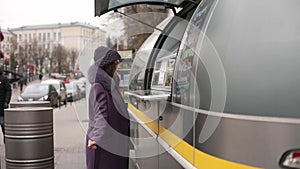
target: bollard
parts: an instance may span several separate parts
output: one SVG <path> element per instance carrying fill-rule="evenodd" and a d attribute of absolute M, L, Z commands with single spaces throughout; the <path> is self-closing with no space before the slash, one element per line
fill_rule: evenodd
<path fill-rule="evenodd" d="M 13 108 L 5 110 L 5 142 L 6 164 L 6 169 L 54 169 L 54 154 L 53 131 L 53 109 L 44 107 L 21 107 L 19 108 Z"/>
<path fill-rule="evenodd" d="M 10 104 L 10 108 L 25 107 L 51 107 L 51 105 L 49 101 L 32 101 L 28 102 L 24 101 L 26 102 L 11 102 Z"/>

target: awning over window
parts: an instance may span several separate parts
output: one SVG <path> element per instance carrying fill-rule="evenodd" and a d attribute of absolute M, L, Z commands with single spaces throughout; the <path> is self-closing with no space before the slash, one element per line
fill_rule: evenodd
<path fill-rule="evenodd" d="M 95 16 L 101 16 L 101 15 L 118 8 L 131 5 L 140 4 L 145 4 L 162 5 L 167 5 L 176 7 L 181 6 L 179 5 L 185 1 L 183 0 L 95 0 Z"/>

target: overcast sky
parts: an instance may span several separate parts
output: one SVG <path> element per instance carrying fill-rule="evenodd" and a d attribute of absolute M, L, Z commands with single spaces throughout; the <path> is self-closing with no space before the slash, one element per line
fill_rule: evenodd
<path fill-rule="evenodd" d="M 113 36 L 117 36 L 118 29 L 121 27 L 119 22 L 107 20 L 105 16 L 98 17 L 94 17 L 94 0 L 0 0 L 0 25 L 2 29 L 13 28 L 29 25 L 51 24 L 62 23 L 68 23 L 77 21 L 85 23 L 89 23 L 94 26 L 100 27 L 101 29 L 106 30 L 109 35 L 109 31 L 113 31 Z M 118 24 L 117 26 L 113 24 Z"/>
<path fill-rule="evenodd" d="M 7 27 L 11 28 L 16 27 L 28 25 L 45 24 L 49 24 L 61 22 L 62 23 L 75 22 L 73 21 L 87 22 L 93 25 L 98 26 L 100 25 L 100 17 L 94 17 L 94 0 L 0 0 L 1 7 L 0 12 L 0 23 L 1 27 L 6 29 Z"/>

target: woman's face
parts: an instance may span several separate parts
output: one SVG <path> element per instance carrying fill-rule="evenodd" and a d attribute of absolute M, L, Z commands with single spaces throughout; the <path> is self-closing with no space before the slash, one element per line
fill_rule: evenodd
<path fill-rule="evenodd" d="M 115 72 L 119 71 L 120 65 L 120 60 L 116 60 L 118 61 L 115 61 L 114 66 L 114 71 L 112 72 L 117 73 Z"/>
<path fill-rule="evenodd" d="M 113 76 L 113 74 L 115 74 L 119 69 L 120 65 L 120 61 L 119 60 L 114 63 L 108 66 L 105 71 L 111 76 Z"/>
<path fill-rule="evenodd" d="M 119 61 L 116 65 L 116 69 L 115 72 L 119 71 L 120 67 L 120 63 Z"/>

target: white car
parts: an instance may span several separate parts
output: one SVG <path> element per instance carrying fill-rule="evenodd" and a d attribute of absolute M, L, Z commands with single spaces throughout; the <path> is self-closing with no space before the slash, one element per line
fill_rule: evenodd
<path fill-rule="evenodd" d="M 70 101 L 75 101 L 80 99 L 81 97 L 81 92 L 78 85 L 72 83 L 68 83 L 66 84 L 67 94 L 67 100 Z"/>
<path fill-rule="evenodd" d="M 59 94 L 59 98 L 60 102 L 63 102 L 66 106 L 67 102 L 67 93 L 65 84 L 61 81 L 56 79 L 48 79 L 43 81 L 40 83 L 45 84 L 52 84 L 55 88 L 58 94 Z"/>
<path fill-rule="evenodd" d="M 81 97 L 85 97 L 86 93 L 85 95 L 86 91 L 86 85 L 84 81 L 80 80 L 74 80 L 69 83 L 71 83 L 78 86 L 80 90 L 81 96 Z"/>

